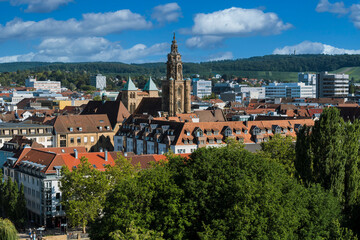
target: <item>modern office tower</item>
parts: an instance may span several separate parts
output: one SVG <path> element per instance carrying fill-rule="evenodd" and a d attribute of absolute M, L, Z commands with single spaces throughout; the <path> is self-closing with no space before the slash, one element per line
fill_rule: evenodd
<path fill-rule="evenodd" d="M 318 74 L 317 81 L 317 96 L 318 98 L 325 97 L 347 97 L 349 93 L 349 75 L 347 74 L 330 74 L 327 72 L 320 72 L 322 73 Z"/>
<path fill-rule="evenodd" d="M 95 76 L 91 76 L 90 79 L 90 85 L 96 87 L 94 88 L 98 89 L 102 90 L 106 88 L 106 76 L 100 75 L 102 74 L 98 74 Z"/>

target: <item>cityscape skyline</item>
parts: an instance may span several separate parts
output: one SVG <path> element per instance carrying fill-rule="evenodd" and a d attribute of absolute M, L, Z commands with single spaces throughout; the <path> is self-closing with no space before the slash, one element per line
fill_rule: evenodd
<path fill-rule="evenodd" d="M 360 54 L 360 48 L 357 42 L 360 36 L 360 3 L 356 1 L 339 2 L 326 0 L 294 2 L 274 1 L 270 4 L 264 0 L 250 1 L 228 1 L 223 3 L 217 2 L 194 1 L 190 3 L 186 1 L 171 2 L 167 1 L 159 1 L 155 4 L 150 2 L 115 2 L 104 0 L 101 5 L 94 1 L 53 0 L 49 1 L 27 0 L 0 0 L 0 6 L 3 18 L 0 22 L 0 63 L 6 62 L 29 61 L 66 62 L 116 61 L 128 63 L 157 62 L 166 62 L 165 54 L 170 47 L 169 42 L 173 32 L 176 32 L 179 48 L 184 56 L 184 62 L 195 62 L 243 58 L 273 54 L 352 54 Z"/>

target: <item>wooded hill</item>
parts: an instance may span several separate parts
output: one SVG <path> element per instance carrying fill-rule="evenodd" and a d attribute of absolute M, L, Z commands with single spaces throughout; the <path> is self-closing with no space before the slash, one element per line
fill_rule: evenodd
<path fill-rule="evenodd" d="M 195 63 L 184 63 L 184 77 L 190 77 L 194 74 L 198 74 L 203 78 L 208 78 L 218 74 L 225 75 L 224 78 L 237 77 L 259 78 L 288 82 L 297 81 L 297 72 L 317 72 L 324 71 L 348 73 L 356 81 L 360 81 L 360 55 L 308 55 L 270 55 L 259 57 L 254 57 L 243 59 Z M 19 73 L 34 74 L 48 72 L 48 73 L 58 71 L 62 72 L 91 75 L 92 74 L 101 73 L 110 77 L 121 77 L 125 78 L 129 75 L 136 77 L 143 76 L 151 76 L 155 78 L 159 78 L 166 75 L 166 65 L 164 62 L 158 63 L 128 64 L 117 62 L 94 62 L 72 63 L 57 63 L 35 62 L 19 62 L 17 63 L 6 63 L 0 64 L 0 72 L 15 72 Z M 2 82 L 7 82 L 5 80 L 11 80 L 6 78 Z M 1 74 L 3 78 L 6 75 Z"/>

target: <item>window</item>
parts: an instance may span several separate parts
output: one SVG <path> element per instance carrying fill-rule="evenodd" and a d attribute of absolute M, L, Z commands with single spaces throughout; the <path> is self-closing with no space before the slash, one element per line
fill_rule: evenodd
<path fill-rule="evenodd" d="M 18 134 L 18 130 L 16 129 L 14 129 L 13 132 L 14 135 Z"/>
<path fill-rule="evenodd" d="M 95 141 L 93 136 L 90 137 L 91 143 L 93 143 Z"/>
<path fill-rule="evenodd" d="M 35 129 L 30 129 L 30 134 L 35 134 L 36 133 Z"/>
<path fill-rule="evenodd" d="M 259 135 L 261 133 L 261 129 L 257 127 L 256 126 L 253 130 L 253 134 L 255 135 Z"/>
<path fill-rule="evenodd" d="M 38 133 L 40 134 L 44 133 L 44 129 L 38 129 Z"/>
<path fill-rule="evenodd" d="M 82 127 L 79 127 L 78 130 L 81 131 L 82 131 Z"/>
<path fill-rule="evenodd" d="M 77 143 L 80 144 L 81 142 L 81 137 L 77 137 Z"/>
<path fill-rule="evenodd" d="M 56 193 L 56 199 L 60 199 L 60 193 Z"/>
<path fill-rule="evenodd" d="M 10 135 L 10 131 L 8 130 L 4 130 L 4 135 Z"/>
<path fill-rule="evenodd" d="M 69 129 L 70 132 L 73 132 L 73 128 L 71 126 Z"/>
<path fill-rule="evenodd" d="M 23 129 L 21 130 L 22 134 L 27 134 L 27 130 L 25 129 Z"/>
<path fill-rule="evenodd" d="M 88 137 L 84 137 L 84 143 L 87 143 L 88 141 Z"/>
<path fill-rule="evenodd" d="M 74 143 L 74 138 L 70 138 L 70 143 Z"/>

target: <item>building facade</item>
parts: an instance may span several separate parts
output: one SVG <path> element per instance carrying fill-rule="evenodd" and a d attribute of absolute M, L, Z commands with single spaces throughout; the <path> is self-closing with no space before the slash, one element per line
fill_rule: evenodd
<path fill-rule="evenodd" d="M 212 81 L 204 80 L 193 81 L 193 95 L 198 97 L 201 98 L 205 97 L 206 96 L 210 96 L 212 92 Z"/>
<path fill-rule="evenodd" d="M 61 92 L 61 82 L 55 81 L 49 81 L 51 80 L 43 81 L 37 81 L 36 78 L 32 77 L 29 77 L 29 78 L 25 80 L 25 86 L 34 88 L 37 90 L 46 90 L 57 93 L 57 92 Z"/>
<path fill-rule="evenodd" d="M 97 89 L 98 89 L 102 90 L 106 88 L 106 76 L 103 76 L 102 74 L 98 74 L 95 76 L 91 76 L 90 79 L 90 85 L 93 86 Z"/>
<path fill-rule="evenodd" d="M 115 133 L 108 118 L 107 114 L 94 114 L 90 115 L 65 115 L 57 116 L 54 123 L 55 137 L 55 147 L 85 147 L 87 151 L 99 151 L 102 149 L 113 150 L 113 137 Z"/>
<path fill-rule="evenodd" d="M 215 147 L 224 146 L 227 139 L 233 139 L 249 145 L 268 141 L 274 134 L 280 134 L 284 136 L 291 136 L 296 137 L 296 132 L 302 125 L 312 126 L 315 122 L 311 119 L 281 120 L 272 121 L 230 122 L 179 122 L 161 121 L 138 118 L 124 123 L 114 137 L 114 145 L 115 151 L 129 152 L 133 152 L 138 155 L 145 154 L 162 154 L 166 152 L 170 149 L 175 153 L 190 153 L 201 147 Z"/>
<path fill-rule="evenodd" d="M 178 113 L 191 113 L 191 79 L 183 80 L 183 68 L 182 63 L 181 56 L 178 51 L 178 47 L 175 38 L 175 33 L 174 36 L 171 47 L 171 51 L 168 55 L 167 68 L 167 75 L 166 80 L 163 80 L 162 85 L 162 110 L 168 113 L 169 116 L 174 116 Z"/>
<path fill-rule="evenodd" d="M 327 72 L 320 72 L 322 73 L 318 74 L 317 81 L 317 96 L 318 98 L 331 97 L 347 97 L 349 93 L 349 75 L 345 74 L 330 74 Z"/>
<path fill-rule="evenodd" d="M 2 122 L 0 125 L 0 148 L 4 147 L 4 143 L 9 141 L 17 135 L 21 135 L 31 140 L 33 140 L 40 144 L 41 144 L 45 147 L 53 147 L 55 143 L 53 132 L 53 126 L 47 125 L 34 124 L 18 123 Z"/>
<path fill-rule="evenodd" d="M 305 85 L 305 83 L 300 82 L 302 83 L 271 83 L 265 87 L 265 90 L 266 98 L 315 98 L 316 96 L 316 87 L 313 85 Z"/>

